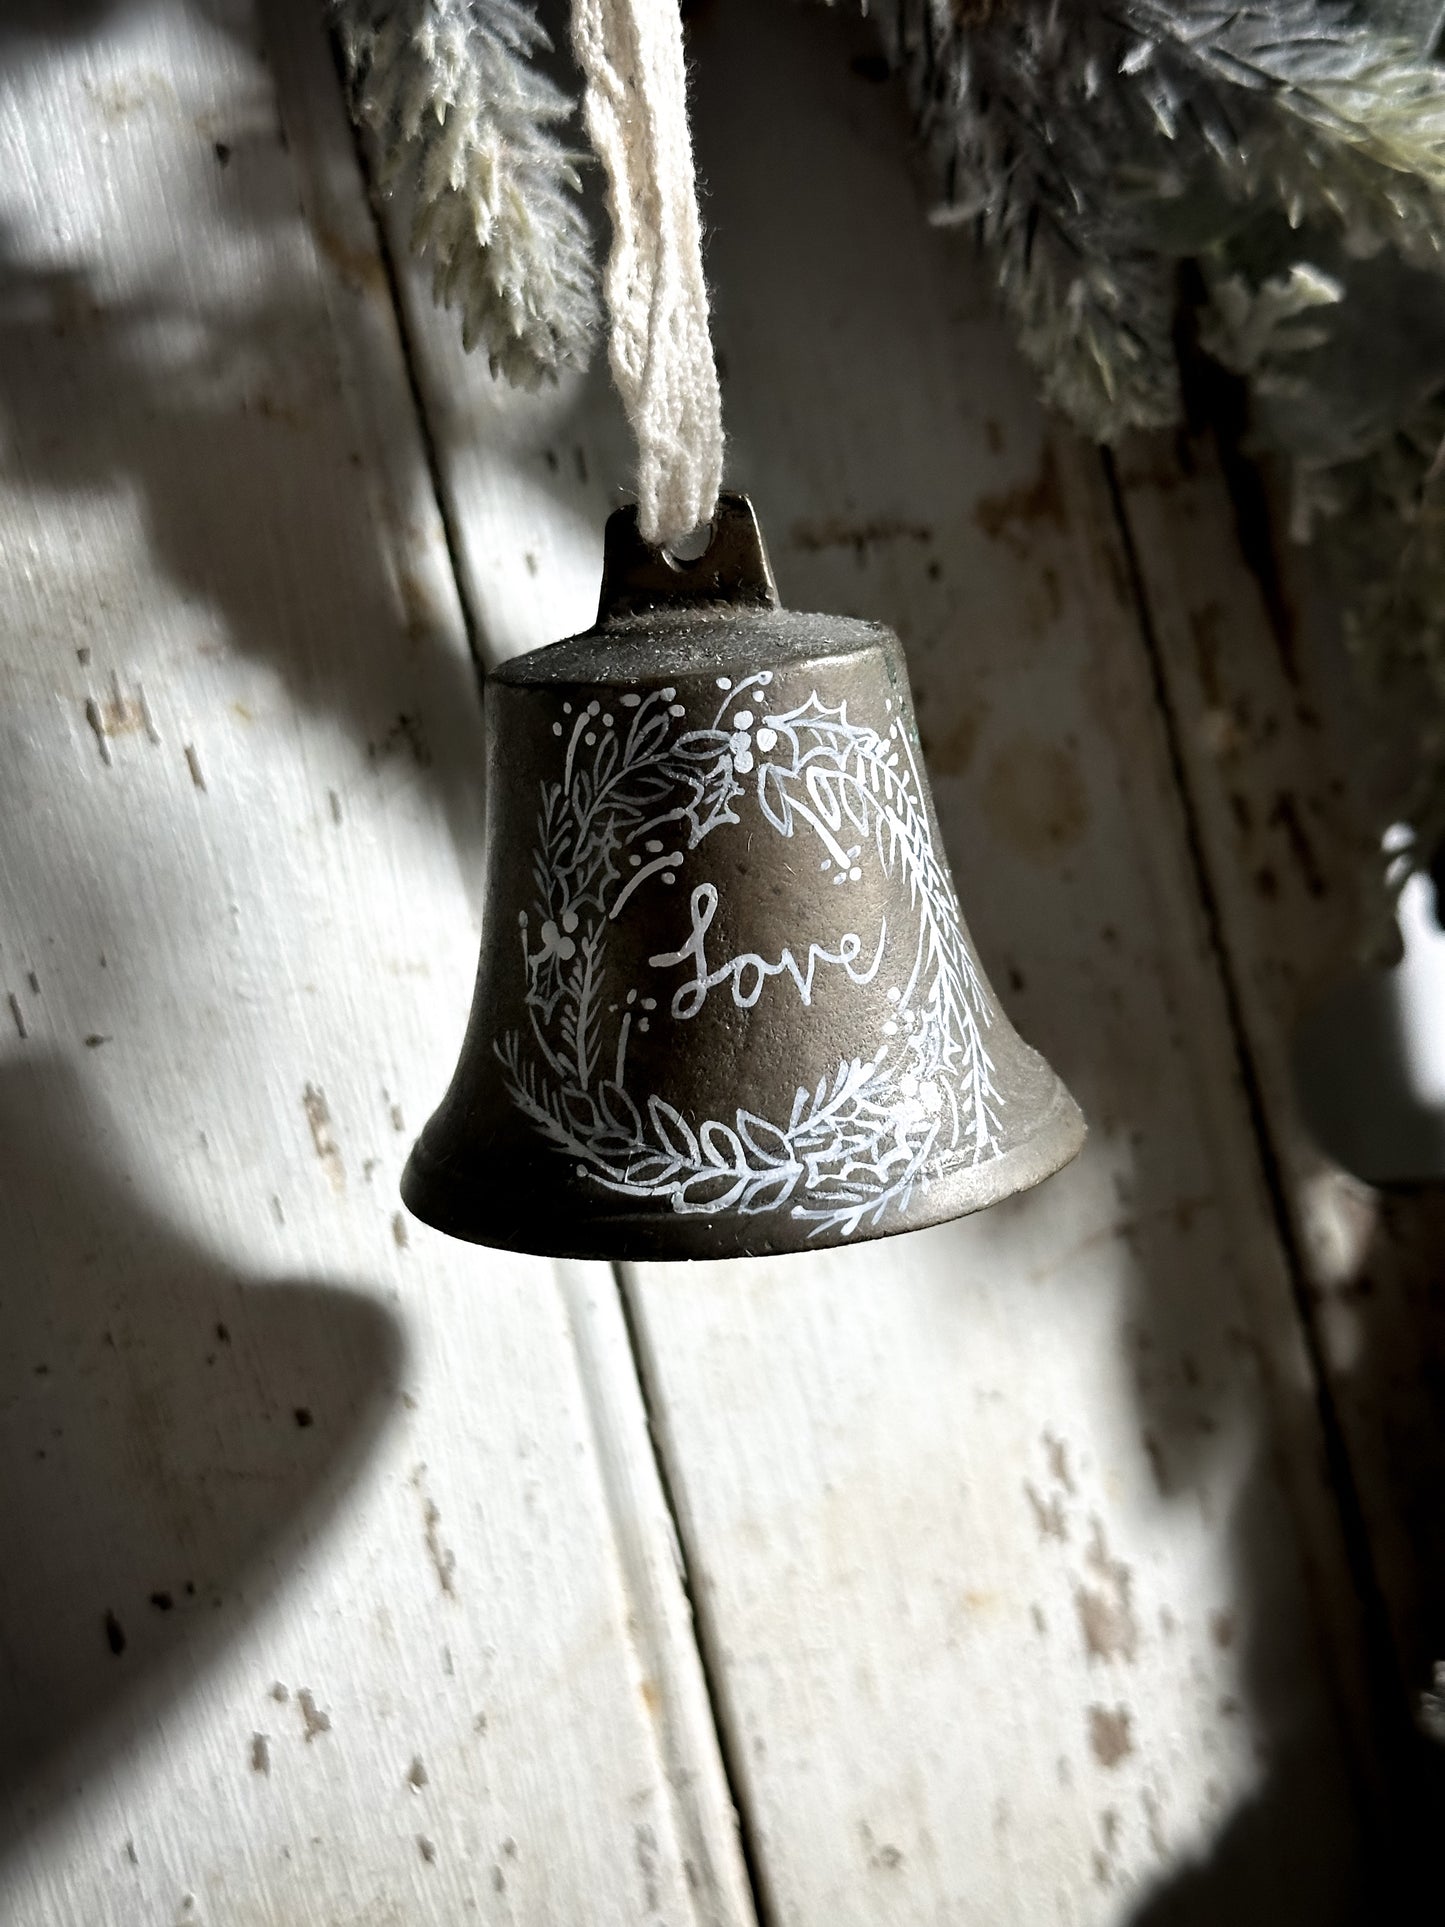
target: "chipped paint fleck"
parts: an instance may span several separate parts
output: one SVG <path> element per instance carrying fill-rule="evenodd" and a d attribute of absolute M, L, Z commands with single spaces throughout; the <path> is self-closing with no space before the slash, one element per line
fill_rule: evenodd
<path fill-rule="evenodd" d="M 331 1117 L 324 1093 L 318 1086 L 308 1083 L 302 1092 L 302 1104 L 311 1132 L 317 1158 L 321 1163 L 334 1190 L 339 1193 L 345 1190 L 345 1170 L 333 1130 Z"/>
<path fill-rule="evenodd" d="M 1089 1660 L 1135 1660 L 1140 1632 L 1132 1603 L 1132 1576 L 1128 1567 L 1110 1556 L 1100 1520 L 1092 1521 L 1092 1537 L 1085 1559 L 1096 1583 L 1079 1582 L 1075 1590 L 1075 1603 Z"/>
<path fill-rule="evenodd" d="M 426 1469 L 424 1464 L 416 1467 L 412 1476 L 411 1483 L 421 1499 L 424 1530 L 424 1543 L 441 1591 L 445 1596 L 454 1598 L 458 1595 L 455 1582 L 456 1560 L 454 1552 L 442 1542 L 440 1534 L 441 1515 L 436 1503 L 425 1489 L 423 1482 Z"/>
<path fill-rule="evenodd" d="M 329 1713 L 318 1706 L 311 1691 L 303 1688 L 297 1692 L 297 1703 L 303 1718 L 305 1743 L 310 1744 L 319 1735 L 331 1731 L 332 1723 Z"/>
<path fill-rule="evenodd" d="M 1108 1708 L 1095 1704 L 1088 1709 L 1088 1730 L 1090 1747 L 1096 1760 L 1107 1769 L 1115 1769 L 1134 1749 L 1131 1712 L 1122 1707 Z"/>

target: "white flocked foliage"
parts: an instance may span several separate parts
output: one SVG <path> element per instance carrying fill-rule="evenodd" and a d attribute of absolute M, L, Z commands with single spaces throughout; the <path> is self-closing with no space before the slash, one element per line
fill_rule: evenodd
<path fill-rule="evenodd" d="M 599 315 L 593 240 L 581 206 L 577 151 L 562 135 L 575 106 L 537 62 L 550 45 L 532 10 L 516 0 L 335 0 L 335 15 L 351 80 L 354 116 L 378 143 L 383 185 L 411 196 L 413 248 L 431 262 L 437 301 L 460 310 L 465 345 L 485 348 L 495 373 L 528 388 L 589 361 Z"/>

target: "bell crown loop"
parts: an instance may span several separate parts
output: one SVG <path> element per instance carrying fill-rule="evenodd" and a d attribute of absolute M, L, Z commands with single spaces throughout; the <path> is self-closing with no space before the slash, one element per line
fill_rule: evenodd
<path fill-rule="evenodd" d="M 694 560 L 651 545 L 642 537 L 637 505 L 625 505 L 610 516 L 605 529 L 603 573 L 597 620 L 598 628 L 659 609 L 700 609 L 721 604 L 738 609 L 780 607 L 779 597 L 755 511 L 745 495 L 726 492 L 719 496 L 705 549 Z"/>

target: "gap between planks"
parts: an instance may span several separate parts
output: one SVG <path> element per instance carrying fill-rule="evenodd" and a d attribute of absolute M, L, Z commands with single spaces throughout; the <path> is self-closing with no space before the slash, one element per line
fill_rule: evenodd
<path fill-rule="evenodd" d="M 625 1596 L 626 1620 L 638 1670 L 638 1688 L 651 1716 L 662 1773 L 700 1927 L 770 1927 L 761 1896 L 759 1871 L 718 1711 L 719 1699 L 688 1575 L 687 1556 L 652 1421 L 650 1403 L 620 1271 L 608 1266 L 558 1263 L 553 1270 L 574 1341 L 574 1354 Z M 476 676 L 479 703 L 487 666 L 481 623 L 470 599 L 453 510 L 420 381 L 416 345 L 366 146 L 346 112 L 343 61 L 333 33 L 326 36 L 335 101 L 349 131 L 357 192 L 382 274 L 414 422 L 442 529 Z M 296 46 L 302 32 L 271 0 L 260 0 L 269 44 Z M 309 91 L 322 84 L 313 59 L 297 84 Z"/>

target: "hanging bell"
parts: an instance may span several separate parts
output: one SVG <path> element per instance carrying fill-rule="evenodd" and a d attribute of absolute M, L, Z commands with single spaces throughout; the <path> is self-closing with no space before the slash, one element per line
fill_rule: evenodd
<path fill-rule="evenodd" d="M 451 1088 L 414 1148 L 402 1179 L 403 1201 L 425 1223 L 472 1242 L 556 1256 L 647 1259 L 715 1258 L 808 1250 L 927 1226 L 987 1206 L 1049 1177 L 1081 1148 L 1085 1124 L 1061 1080 L 1014 1032 L 986 980 L 961 917 L 923 768 L 901 648 L 892 632 L 871 622 L 782 611 L 751 504 L 723 496 L 705 554 L 688 563 L 643 543 L 632 507 L 609 518 L 599 619 L 594 630 L 511 661 L 487 678 L 486 925 L 470 1026 Z"/>

